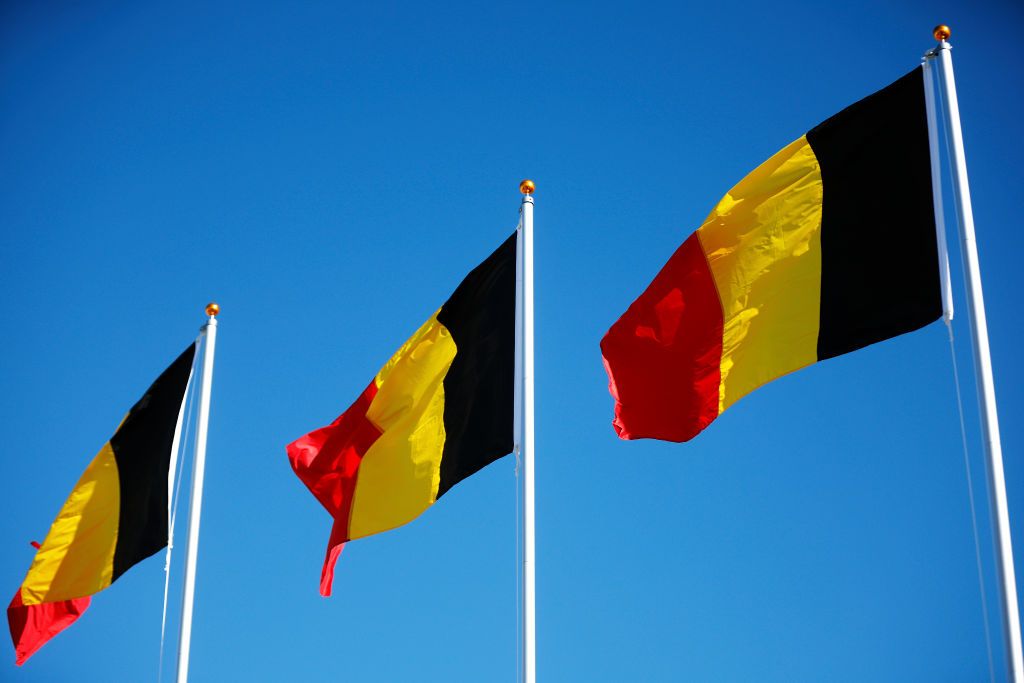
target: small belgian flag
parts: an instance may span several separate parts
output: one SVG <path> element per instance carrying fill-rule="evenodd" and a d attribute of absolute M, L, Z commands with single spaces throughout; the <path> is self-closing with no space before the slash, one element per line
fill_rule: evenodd
<path fill-rule="evenodd" d="M 26 577 L 8 608 L 8 619 L 19 665 L 84 612 L 91 596 L 109 586 L 128 569 L 168 545 L 169 469 L 186 391 L 192 371 L 195 349 L 193 343 L 164 371 L 126 415 L 110 440 L 101 448 L 74 487 L 38 550 Z"/>
<path fill-rule="evenodd" d="M 516 261 L 517 233 L 513 233 L 501 246 L 467 276 L 451 296 L 385 364 L 354 403 L 330 425 L 314 431 L 286 446 L 292 469 L 334 518 L 321 578 L 320 594 L 330 596 L 334 565 L 345 542 L 398 527 L 413 520 L 453 486 L 513 450 Z"/>

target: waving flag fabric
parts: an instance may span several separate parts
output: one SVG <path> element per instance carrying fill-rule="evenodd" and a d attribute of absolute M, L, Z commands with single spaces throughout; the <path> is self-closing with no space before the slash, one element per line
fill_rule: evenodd
<path fill-rule="evenodd" d="M 600 344 L 615 405 L 614 427 L 622 439 L 653 438 L 679 442 L 691 439 L 740 398 L 776 378 L 814 363 L 920 328 L 942 315 L 922 68 L 917 68 L 893 84 L 840 112 L 779 151 L 728 192 L 698 229 L 679 248 L 650 285 L 608 332 Z"/>
<path fill-rule="evenodd" d="M 168 536 L 169 467 L 195 351 L 193 343 L 157 379 L 124 418 L 115 433 L 92 460 L 60 510 L 8 610 L 9 625 L 19 665 L 54 635 L 75 621 L 88 605 L 90 596 L 113 584 L 128 568 L 166 547 Z"/>
<path fill-rule="evenodd" d="M 314 431 L 287 446 L 288 457 L 294 471 L 334 519 L 321 579 L 321 594 L 330 595 L 335 562 L 345 542 L 398 527 L 416 518 L 454 485 L 512 450 L 513 436 L 516 236 L 515 232 L 495 252 L 469 274 L 450 297 L 385 364 L 354 403 L 330 425 Z"/>
<path fill-rule="evenodd" d="M 81 616 L 89 606 L 91 597 L 26 605 L 22 602 L 20 588 L 12 600 L 7 611 L 10 632 L 15 648 L 16 664 L 20 666 L 51 638 L 69 626 Z"/>

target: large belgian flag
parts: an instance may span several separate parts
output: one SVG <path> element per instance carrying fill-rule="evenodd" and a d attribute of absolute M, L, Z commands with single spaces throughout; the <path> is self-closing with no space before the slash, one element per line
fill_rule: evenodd
<path fill-rule="evenodd" d="M 441 308 L 391 357 L 352 405 L 330 425 L 309 433 L 286 447 L 292 469 L 334 518 L 321 580 L 320 593 L 330 596 L 334 565 L 345 542 L 398 527 L 416 518 L 454 485 L 513 450 L 515 299 L 517 233 L 513 233 L 501 246 L 467 276 Z"/>
<path fill-rule="evenodd" d="M 642 295 L 611 328 L 600 343 L 615 403 L 614 426 L 621 439 L 654 438 L 681 442 L 693 437 L 736 401 L 771 380 L 811 364 L 922 327 L 942 315 L 922 69 L 918 68 L 884 89 L 848 107 L 779 151 L 728 192 L 700 227 L 680 247 Z"/>
<path fill-rule="evenodd" d="M 132 566 L 167 546 L 168 534 L 169 469 L 184 398 L 191 373 L 195 351 L 195 344 L 189 346 L 156 380 L 123 419 L 115 433 L 100 450 L 80 478 L 55 519 L 22 584 L 8 608 L 8 619 L 19 665 L 50 638 L 75 620 L 88 607 L 88 597 L 106 588 Z"/>

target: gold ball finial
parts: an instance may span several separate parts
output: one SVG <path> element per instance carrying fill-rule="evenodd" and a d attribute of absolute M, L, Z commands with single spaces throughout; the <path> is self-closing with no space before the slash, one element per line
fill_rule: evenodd
<path fill-rule="evenodd" d="M 220 313 L 220 308 L 218 304 L 214 302 L 211 302 L 206 306 L 205 311 L 209 317 L 215 317 Z"/>
<path fill-rule="evenodd" d="M 943 24 L 936 26 L 933 30 L 933 35 L 936 40 L 940 42 L 948 40 L 951 35 L 951 30 L 949 26 Z"/>
<path fill-rule="evenodd" d="M 519 188 L 521 193 L 525 195 L 530 195 L 534 193 L 535 189 L 535 184 L 531 179 L 525 179 L 521 181 Z"/>

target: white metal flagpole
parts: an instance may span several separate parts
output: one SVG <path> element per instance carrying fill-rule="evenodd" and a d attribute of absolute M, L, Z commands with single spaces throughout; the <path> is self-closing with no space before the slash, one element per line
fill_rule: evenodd
<path fill-rule="evenodd" d="M 1003 463 L 995 397 L 993 374 L 974 225 L 957 98 L 949 42 L 950 28 L 943 25 L 935 28 L 934 35 L 940 44 L 925 56 L 938 62 L 939 95 L 942 100 L 947 147 L 951 162 L 954 200 L 961 237 L 966 286 L 985 448 L 987 458 L 990 500 L 995 531 L 995 546 L 1005 647 L 1009 681 L 1024 683 L 1024 661 L 1022 657 L 1021 634 Z"/>
<path fill-rule="evenodd" d="M 216 316 L 220 309 L 216 303 L 209 303 L 206 308 L 208 320 L 202 329 L 205 337 L 203 365 L 201 381 L 189 510 L 189 520 L 184 575 L 182 607 L 177 668 L 177 683 L 187 683 L 196 569 L 198 548 L 209 412 L 217 326 Z"/>
<path fill-rule="evenodd" d="M 520 392 L 516 407 L 521 419 L 516 421 L 523 431 L 516 435 L 522 457 L 523 485 L 523 562 L 522 593 L 523 683 L 536 683 L 535 540 L 534 487 L 534 284 L 533 269 L 533 216 L 535 184 L 530 180 L 522 180 L 520 190 L 523 195 L 521 210 L 521 227 L 517 263 L 521 284 L 517 289 L 521 297 L 519 302 L 521 327 L 517 331 L 517 342 L 523 356 L 517 367 L 521 374 L 517 388 Z"/>
<path fill-rule="evenodd" d="M 932 75 L 933 66 L 927 55 L 922 62 L 930 153 L 933 199 L 933 207 L 935 218 L 939 261 L 940 281 L 944 320 L 948 327 L 952 322 L 954 313 L 946 236 L 941 176 L 941 169 L 934 79 Z"/>

